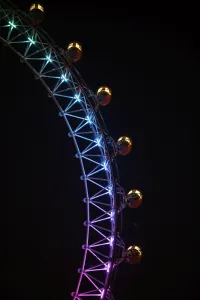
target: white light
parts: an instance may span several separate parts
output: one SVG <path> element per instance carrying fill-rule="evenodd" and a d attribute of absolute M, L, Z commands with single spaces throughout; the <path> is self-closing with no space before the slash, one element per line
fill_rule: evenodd
<path fill-rule="evenodd" d="M 107 163 L 108 165 L 107 161 L 104 161 L 102 165 L 107 172 L 108 168 Z"/>
<path fill-rule="evenodd" d="M 102 289 L 101 292 L 101 300 L 103 298 L 105 291 L 105 289 Z"/>
<path fill-rule="evenodd" d="M 35 42 L 32 38 L 30 38 L 29 36 L 28 40 L 30 41 L 31 45 L 36 43 Z"/>
<path fill-rule="evenodd" d="M 86 119 L 90 125 L 91 123 L 92 125 L 91 117 L 89 116 L 87 116 Z"/>
<path fill-rule="evenodd" d="M 109 261 L 106 268 L 107 273 L 109 273 L 111 265 L 111 263 Z"/>
<path fill-rule="evenodd" d="M 114 220 L 115 211 L 111 211 L 110 217 L 111 215 L 111 221 L 115 221 Z"/>
<path fill-rule="evenodd" d="M 50 56 L 51 55 L 47 56 L 46 55 L 46 59 L 48 62 L 52 62 L 52 60 Z"/>
<path fill-rule="evenodd" d="M 98 146 L 100 146 L 101 141 L 101 137 L 100 137 L 95 140 L 95 141 Z"/>
<path fill-rule="evenodd" d="M 115 237 L 111 236 L 110 241 L 110 246 L 113 246 L 114 238 Z"/>
<path fill-rule="evenodd" d="M 66 75 L 62 74 L 64 75 L 61 76 L 62 82 L 64 81 L 67 82 L 68 81 L 68 77 L 67 79 Z"/>
<path fill-rule="evenodd" d="M 109 185 L 108 190 L 109 195 L 112 195 L 113 189 L 113 188 L 114 187 L 110 186 Z"/>
<path fill-rule="evenodd" d="M 12 29 L 17 27 L 13 22 L 9 21 L 9 25 L 10 25 Z"/>
<path fill-rule="evenodd" d="M 73 97 L 75 98 L 77 102 L 81 102 L 80 95 L 81 94 L 77 94 Z"/>

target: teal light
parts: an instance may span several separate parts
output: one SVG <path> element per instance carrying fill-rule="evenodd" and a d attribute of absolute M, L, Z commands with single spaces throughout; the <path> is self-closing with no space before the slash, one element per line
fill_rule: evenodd
<path fill-rule="evenodd" d="M 17 27 L 13 22 L 9 21 L 9 25 L 10 25 L 12 29 Z"/>
<path fill-rule="evenodd" d="M 28 40 L 30 41 L 31 45 L 37 43 L 32 39 L 34 38 L 30 38 L 29 36 Z"/>
<path fill-rule="evenodd" d="M 52 60 L 50 56 L 51 55 L 47 56 L 46 55 L 46 59 L 49 63 L 53 61 Z"/>

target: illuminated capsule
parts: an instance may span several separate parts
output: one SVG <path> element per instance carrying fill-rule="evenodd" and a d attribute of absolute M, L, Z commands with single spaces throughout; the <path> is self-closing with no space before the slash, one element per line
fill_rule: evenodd
<path fill-rule="evenodd" d="M 82 46 L 77 42 L 73 42 L 69 44 L 67 48 L 67 53 L 70 58 L 71 58 L 72 62 L 76 62 L 79 61 L 82 55 Z"/>
<path fill-rule="evenodd" d="M 97 97 L 98 101 L 101 106 L 105 106 L 109 104 L 110 103 L 112 94 L 110 89 L 107 87 L 100 87 L 97 92 Z"/>
<path fill-rule="evenodd" d="M 40 24 L 43 21 L 44 17 L 44 8 L 41 4 L 37 3 L 35 3 L 31 5 L 29 10 L 29 14 L 32 21 L 34 25 Z"/>
<path fill-rule="evenodd" d="M 129 263 L 130 264 L 137 264 L 141 261 L 142 257 L 142 251 L 140 247 L 135 245 L 132 245 L 134 246 L 130 246 L 126 251 L 126 254 L 125 261 Z"/>
<path fill-rule="evenodd" d="M 126 201 L 129 207 L 132 208 L 137 208 L 141 205 L 143 197 L 141 192 L 139 190 L 133 189 L 134 190 L 130 190 L 126 197 Z"/>
<path fill-rule="evenodd" d="M 130 137 L 124 136 L 122 137 L 120 137 L 117 141 L 117 149 L 119 154 L 122 155 L 127 155 L 129 152 L 130 154 L 130 152 L 132 148 L 132 141 Z"/>

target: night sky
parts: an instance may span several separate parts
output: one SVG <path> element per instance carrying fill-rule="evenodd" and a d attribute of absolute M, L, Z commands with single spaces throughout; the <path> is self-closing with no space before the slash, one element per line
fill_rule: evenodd
<path fill-rule="evenodd" d="M 193 253 L 192 208 L 193 198 L 192 184 L 193 110 L 200 97 L 199 87 L 200 51 L 198 19 L 192 10 L 185 8 L 177 13 L 169 7 L 158 12 L 152 7 L 148 10 L 127 6 L 104 9 L 103 3 L 90 5 L 83 2 L 66 4 L 60 0 L 56 0 L 56 6 L 45 1 L 46 15 L 43 27 L 59 46 L 64 48 L 70 41 L 77 40 L 83 44 L 83 58 L 76 65 L 86 83 L 95 92 L 100 85 L 107 85 L 111 87 L 113 94 L 112 102 L 101 110 L 111 136 L 116 139 L 122 135 L 130 135 L 133 141 L 133 151 L 127 156 L 118 158 L 121 182 L 127 192 L 133 188 L 141 189 L 144 195 L 143 205 L 136 210 L 125 209 L 123 235 L 127 247 L 135 243 L 142 246 L 144 253 L 143 261 L 137 266 L 122 264 L 117 275 L 114 291 L 116 300 L 147 299 L 161 300 L 168 299 L 200 299 L 195 293 L 197 272 L 192 271 L 194 262 Z M 78 277 L 77 269 L 81 266 L 83 253 L 80 246 L 84 243 L 84 233 L 85 207 L 82 201 L 84 190 L 80 179 L 81 171 L 78 160 L 74 156 L 76 152 L 63 120 L 59 117 L 57 109 L 40 82 L 34 80 L 33 75 L 25 65 L 21 64 L 17 56 L 9 50 L 1 47 L 0 65 L 1 91 L 1 205 L 1 248 L 3 252 L 1 256 L 1 299 L 18 299 L 23 300 L 42 299 L 57 300 L 72 299 L 70 294 L 75 288 Z M 26 11 L 30 6 L 19 1 L 14 2 Z"/>

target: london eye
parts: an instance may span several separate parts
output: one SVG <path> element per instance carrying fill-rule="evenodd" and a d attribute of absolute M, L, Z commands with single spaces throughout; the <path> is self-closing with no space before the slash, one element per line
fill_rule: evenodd
<path fill-rule="evenodd" d="M 5 46 L 10 48 L 19 58 L 21 62 L 26 64 L 34 75 L 34 77 L 42 83 L 47 92 L 48 97 L 52 99 L 56 105 L 59 117 L 66 123 L 68 130 L 68 135 L 73 141 L 76 148 L 76 157 L 80 162 L 82 174 L 80 178 L 85 188 L 85 194 L 82 199 L 85 204 L 87 217 L 84 223 L 85 229 L 85 242 L 82 246 L 83 252 L 82 264 L 78 270 L 77 285 L 75 290 L 71 294 L 74 299 L 113 299 L 112 288 L 114 283 L 115 273 L 120 263 L 125 261 L 131 264 L 136 264 L 140 262 L 142 255 L 142 249 L 136 245 L 126 247 L 121 235 L 122 227 L 122 215 L 124 207 L 135 208 L 139 207 L 143 199 L 142 193 L 138 189 L 133 189 L 127 193 L 121 185 L 117 164 L 117 155 L 128 155 L 132 148 L 132 139 L 127 136 L 120 136 L 116 142 L 110 135 L 99 108 L 109 105 L 112 98 L 112 90 L 107 86 L 102 86 L 95 92 L 89 89 L 76 68 L 75 63 L 81 59 L 83 48 L 79 41 L 71 41 L 65 50 L 57 45 L 40 26 L 44 16 L 44 8 L 42 4 L 36 3 L 31 4 L 29 12 L 25 13 L 10 2 L 0 0 L 0 40 Z"/>

